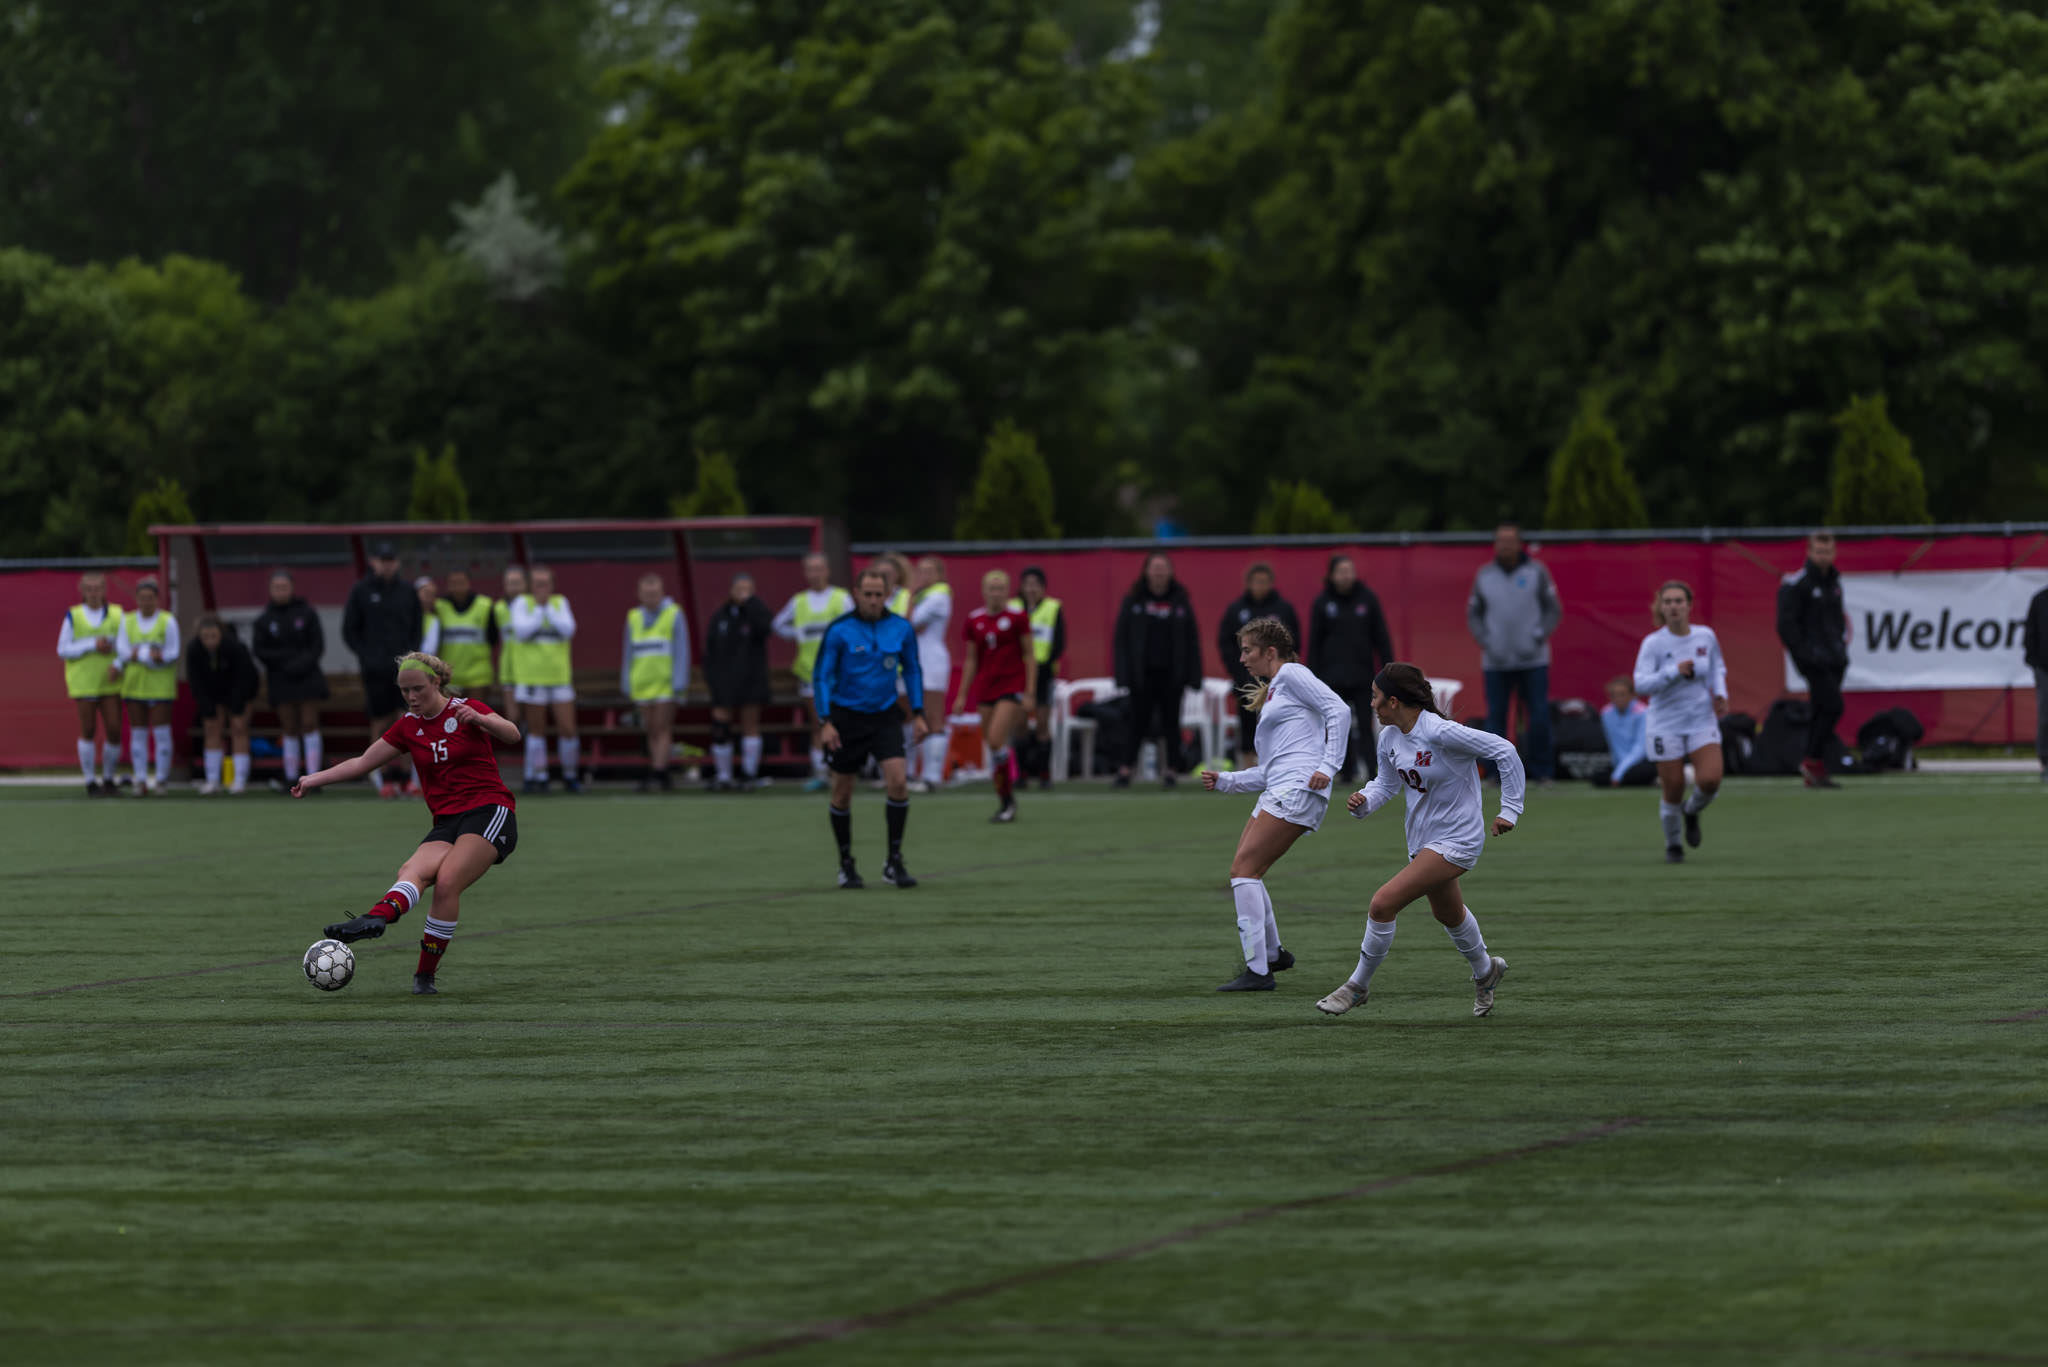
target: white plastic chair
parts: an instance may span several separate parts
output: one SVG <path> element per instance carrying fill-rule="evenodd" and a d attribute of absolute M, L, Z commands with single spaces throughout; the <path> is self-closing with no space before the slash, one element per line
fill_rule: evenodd
<path fill-rule="evenodd" d="M 1095 741 L 1099 725 L 1094 720 L 1077 716 L 1078 709 L 1089 702 L 1121 696 L 1124 691 L 1117 686 L 1113 678 L 1095 677 L 1056 681 L 1053 696 L 1052 742 L 1053 748 L 1051 775 L 1054 782 L 1065 783 L 1070 775 L 1070 735 L 1079 739 L 1082 751 L 1083 774 L 1092 773 Z"/>
<path fill-rule="evenodd" d="M 1183 730 L 1193 729 L 1201 736 L 1202 757 L 1207 758 L 1216 754 L 1216 738 L 1218 729 L 1213 710 L 1208 701 L 1205 679 L 1204 688 L 1183 690 L 1179 724 Z"/>
<path fill-rule="evenodd" d="M 1455 719 L 1455 699 L 1462 690 L 1463 685 L 1460 680 L 1448 678 L 1430 678 L 1428 681 L 1431 686 L 1434 699 L 1441 711 L 1448 717 Z"/>
<path fill-rule="evenodd" d="M 1205 677 L 1202 684 L 1201 697 L 1209 727 L 1206 758 L 1233 757 L 1240 743 L 1237 694 L 1233 681 L 1226 677 Z"/>

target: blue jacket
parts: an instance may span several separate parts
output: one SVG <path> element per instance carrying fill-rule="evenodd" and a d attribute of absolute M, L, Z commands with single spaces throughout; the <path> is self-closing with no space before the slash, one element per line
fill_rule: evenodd
<path fill-rule="evenodd" d="M 1632 701 L 1628 711 L 1620 712 L 1611 703 L 1601 710 L 1600 719 L 1613 760 L 1612 775 L 1617 783 L 1624 772 L 1646 758 L 1646 707 L 1638 701 Z"/>
<path fill-rule="evenodd" d="M 855 612 L 849 612 L 830 624 L 821 643 L 813 678 L 818 716 L 828 719 L 834 706 L 852 711 L 874 713 L 894 709 L 897 697 L 897 675 L 901 674 L 913 712 L 923 711 L 924 699 L 918 648 L 914 631 L 907 619 L 887 611 L 874 622 L 864 620 Z"/>

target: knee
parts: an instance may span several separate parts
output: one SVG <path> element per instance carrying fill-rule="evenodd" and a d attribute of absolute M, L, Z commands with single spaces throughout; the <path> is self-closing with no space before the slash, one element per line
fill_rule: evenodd
<path fill-rule="evenodd" d="M 1400 909 L 1399 903 L 1383 889 L 1374 893 L 1369 903 L 1369 916 L 1373 921 L 1390 922 L 1395 919 Z"/>

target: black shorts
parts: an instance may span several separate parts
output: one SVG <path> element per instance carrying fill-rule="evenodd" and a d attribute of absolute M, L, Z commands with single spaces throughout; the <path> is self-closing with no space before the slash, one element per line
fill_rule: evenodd
<path fill-rule="evenodd" d="M 1024 696 L 1022 692 L 1009 692 L 989 697 L 983 697 L 976 707 L 991 707 L 998 704 L 1007 702 L 1016 704 L 1021 706 L 1024 702 Z"/>
<path fill-rule="evenodd" d="M 515 851 L 518 841 L 516 815 L 513 809 L 495 804 L 487 804 L 439 819 L 421 843 L 440 842 L 454 844 L 461 835 L 474 834 L 489 840 L 497 849 L 496 863 L 503 863 Z"/>
<path fill-rule="evenodd" d="M 881 712 L 856 712 L 835 707 L 829 719 L 839 734 L 840 746 L 829 755 L 829 766 L 837 774 L 859 774 L 870 757 L 878 762 L 904 758 L 904 715 L 894 707 Z"/>
<path fill-rule="evenodd" d="M 217 714 L 230 719 L 246 715 L 250 700 L 231 697 L 218 698 L 194 692 L 197 716 L 202 721 L 211 719 Z"/>
<path fill-rule="evenodd" d="M 373 718 L 387 717 L 404 711 L 403 698 L 398 688 L 395 669 L 388 673 L 375 673 L 365 672 L 361 675 L 365 693 L 365 707 L 368 715 Z"/>

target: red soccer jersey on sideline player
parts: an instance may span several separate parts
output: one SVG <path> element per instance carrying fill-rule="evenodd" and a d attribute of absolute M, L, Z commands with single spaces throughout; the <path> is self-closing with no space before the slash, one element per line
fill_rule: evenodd
<path fill-rule="evenodd" d="M 1023 694 L 1026 681 L 1023 651 L 1031 646 L 1028 617 L 1022 611 L 1010 609 L 991 614 L 985 607 L 978 607 L 966 616 L 962 638 L 977 647 L 978 657 L 974 693 L 968 704 L 976 707 L 992 703 L 1005 696 Z"/>
<path fill-rule="evenodd" d="M 443 818 L 491 804 L 513 809 L 517 806 L 499 771 L 494 742 L 481 728 L 461 724 L 452 713 L 458 704 L 466 704 L 480 715 L 492 715 L 492 709 L 478 701 L 456 697 L 447 699 L 442 709 L 430 719 L 404 714 L 381 736 L 384 741 L 410 755 L 427 804 L 434 818 Z"/>

